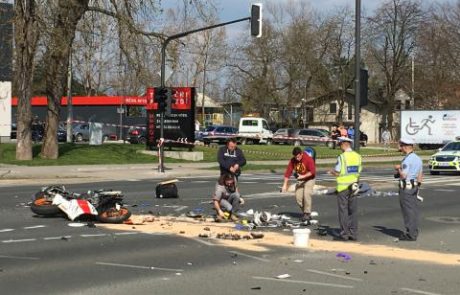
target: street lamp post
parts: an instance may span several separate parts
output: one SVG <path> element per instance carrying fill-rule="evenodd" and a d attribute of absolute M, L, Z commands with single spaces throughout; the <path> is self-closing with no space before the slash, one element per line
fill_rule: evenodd
<path fill-rule="evenodd" d="M 356 20 L 355 25 L 355 74 L 355 109 L 354 124 L 355 128 L 354 141 L 354 149 L 359 152 L 360 144 L 360 74 L 360 59 L 361 61 L 360 52 L 360 41 L 361 19 L 361 0 L 356 0 L 355 5 L 355 16 Z"/>
<path fill-rule="evenodd" d="M 66 142 L 70 144 L 73 140 L 73 127 L 72 129 L 73 115 L 72 94 L 72 47 L 70 47 L 69 56 L 68 68 L 67 81 L 67 124 L 66 129 L 67 135 Z"/>

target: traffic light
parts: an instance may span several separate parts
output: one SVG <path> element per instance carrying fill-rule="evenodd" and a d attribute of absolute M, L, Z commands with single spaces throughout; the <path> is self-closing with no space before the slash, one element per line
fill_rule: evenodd
<path fill-rule="evenodd" d="M 258 38 L 262 36 L 262 4 L 260 3 L 255 3 L 257 4 L 252 4 L 251 9 L 251 16 L 250 20 L 251 26 L 251 35 Z"/>
<path fill-rule="evenodd" d="M 368 104 L 368 70 L 364 69 L 360 69 L 360 107 Z"/>
<path fill-rule="evenodd" d="M 176 99 L 175 96 L 177 91 L 176 90 L 172 88 L 168 88 L 167 94 L 166 105 L 166 113 L 167 115 L 171 115 L 172 107 L 172 105 L 176 103 Z"/>
<path fill-rule="evenodd" d="M 158 111 L 161 112 L 165 112 L 166 108 L 167 95 L 168 89 L 159 87 L 160 88 L 155 88 L 155 92 L 154 94 L 155 98 L 155 102 L 157 102 L 158 106 Z"/>

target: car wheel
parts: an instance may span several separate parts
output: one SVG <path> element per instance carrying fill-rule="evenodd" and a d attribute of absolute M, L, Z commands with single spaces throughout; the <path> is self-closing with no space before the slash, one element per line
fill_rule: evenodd
<path fill-rule="evenodd" d="M 248 141 L 246 140 L 248 139 L 245 138 L 241 139 L 241 143 L 242 145 L 246 145 Z"/>
<path fill-rule="evenodd" d="M 334 144 L 331 140 L 329 143 L 328 141 L 326 145 L 327 147 L 332 149 L 334 146 Z"/>
<path fill-rule="evenodd" d="M 438 175 L 441 173 L 438 171 L 431 171 L 430 169 L 430 174 L 433 175 Z"/>
<path fill-rule="evenodd" d="M 102 139 L 102 142 L 104 142 L 108 141 L 109 137 L 108 135 L 104 135 Z"/>
<path fill-rule="evenodd" d="M 296 147 L 301 145 L 301 144 L 300 140 L 295 140 L 294 142 L 294 146 L 296 146 Z"/>
<path fill-rule="evenodd" d="M 79 135 L 78 133 L 75 137 L 77 142 L 82 142 L 83 140 L 83 135 L 79 133 Z"/>
<path fill-rule="evenodd" d="M 144 144 L 142 145 L 146 144 L 146 138 L 142 137 L 140 138 L 139 139 L 139 144 Z"/>
<path fill-rule="evenodd" d="M 272 140 L 271 139 L 267 139 L 266 144 L 267 145 L 272 145 Z"/>

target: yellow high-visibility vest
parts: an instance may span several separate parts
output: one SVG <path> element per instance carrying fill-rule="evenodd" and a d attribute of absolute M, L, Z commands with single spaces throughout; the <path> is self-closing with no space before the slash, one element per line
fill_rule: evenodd
<path fill-rule="evenodd" d="M 359 178 L 362 168 L 361 156 L 357 152 L 353 151 L 348 151 L 343 153 L 339 156 L 340 158 L 341 166 L 339 175 L 337 178 L 337 191 L 340 192 L 345 190 L 349 188 L 352 183 L 358 182 Z"/>

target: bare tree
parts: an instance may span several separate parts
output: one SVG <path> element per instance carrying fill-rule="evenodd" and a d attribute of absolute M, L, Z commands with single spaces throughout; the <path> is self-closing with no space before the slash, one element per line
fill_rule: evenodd
<path fill-rule="evenodd" d="M 393 130 L 393 115 L 395 108 L 395 93 L 404 86 L 402 82 L 404 77 L 408 75 L 409 68 L 408 63 L 409 58 L 415 48 L 417 32 L 422 17 L 422 13 L 419 1 L 407 0 L 388 0 L 377 10 L 374 16 L 368 19 L 368 26 L 370 30 L 368 33 L 368 47 L 369 59 L 376 64 L 376 68 L 382 73 L 383 89 L 382 95 L 384 111 L 389 130 Z"/>
<path fill-rule="evenodd" d="M 38 11 L 37 6 L 34 0 L 17 0 L 14 5 L 15 17 L 14 21 L 15 29 L 15 64 L 14 77 L 15 89 L 17 89 L 18 100 L 17 117 L 17 138 L 16 159 L 21 160 L 31 160 L 33 156 L 32 151 L 31 129 L 32 117 L 31 103 L 33 74 L 35 65 L 34 63 L 40 32 L 39 20 L 37 15 Z"/>

